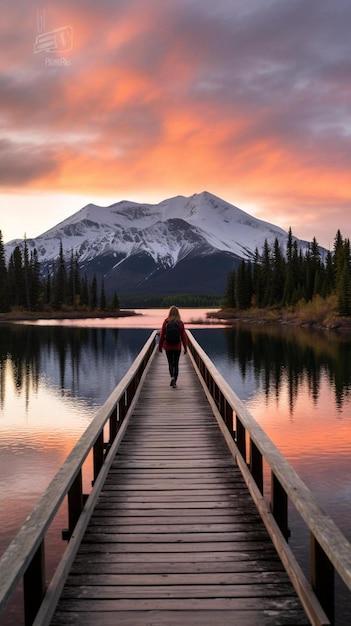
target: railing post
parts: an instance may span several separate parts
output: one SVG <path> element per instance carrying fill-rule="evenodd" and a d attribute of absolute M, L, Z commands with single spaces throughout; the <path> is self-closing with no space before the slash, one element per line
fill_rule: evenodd
<path fill-rule="evenodd" d="M 257 486 L 263 495 L 263 462 L 261 453 L 251 438 L 250 440 L 250 467 L 251 473 L 255 481 Z"/>
<path fill-rule="evenodd" d="M 234 432 L 233 423 L 233 410 L 230 404 L 227 400 L 225 400 L 223 418 L 225 423 L 228 430 L 231 433 L 232 437 Z"/>
<path fill-rule="evenodd" d="M 82 469 L 80 468 L 73 483 L 72 484 L 70 489 L 68 492 L 68 526 L 69 524 L 68 533 L 69 537 L 71 536 L 74 528 L 80 516 L 83 506 L 82 474 Z"/>
<path fill-rule="evenodd" d="M 284 537 L 287 542 L 290 535 L 288 524 L 288 498 L 286 493 L 281 484 L 276 477 L 272 471 L 271 476 L 271 509 L 274 517 Z"/>
<path fill-rule="evenodd" d="M 239 450 L 245 462 L 246 462 L 246 430 L 242 423 L 236 414 L 236 443 Z"/>
<path fill-rule="evenodd" d="M 117 405 L 116 405 L 110 416 L 109 421 L 109 441 L 110 445 L 111 445 L 117 435 L 118 431 L 118 426 L 117 421 L 118 423 Z"/>
<path fill-rule="evenodd" d="M 43 540 L 28 567 L 23 577 L 24 603 L 25 626 L 31 626 L 39 609 L 46 590 L 45 577 L 45 553 L 44 540 Z"/>
<path fill-rule="evenodd" d="M 118 419 L 120 424 L 122 423 L 125 417 L 126 413 L 126 405 L 125 394 L 124 392 L 118 403 Z"/>
<path fill-rule="evenodd" d="M 220 414 L 223 420 L 224 420 L 225 414 L 225 398 L 222 392 L 219 389 L 219 399 L 218 401 Z"/>
<path fill-rule="evenodd" d="M 102 430 L 96 440 L 93 447 L 93 476 L 95 481 L 100 471 L 104 461 L 104 434 Z"/>
<path fill-rule="evenodd" d="M 334 623 L 335 603 L 334 580 L 334 568 L 326 554 L 317 541 L 312 532 L 311 534 L 311 581 L 312 587 L 328 618 L 332 624 Z"/>
<path fill-rule="evenodd" d="M 135 393 L 135 379 L 132 379 L 126 390 L 126 407 L 127 411 L 128 411 Z"/>

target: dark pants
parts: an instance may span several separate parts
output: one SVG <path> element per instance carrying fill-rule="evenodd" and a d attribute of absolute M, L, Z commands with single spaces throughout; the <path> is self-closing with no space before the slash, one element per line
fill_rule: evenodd
<path fill-rule="evenodd" d="M 179 369 L 179 362 L 181 351 L 182 350 L 166 350 L 167 360 L 168 358 L 169 371 L 171 378 L 174 378 L 176 382 L 178 377 Z"/>

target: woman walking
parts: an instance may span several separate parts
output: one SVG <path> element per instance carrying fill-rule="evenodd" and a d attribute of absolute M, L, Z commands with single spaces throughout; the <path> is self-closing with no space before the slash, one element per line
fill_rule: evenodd
<path fill-rule="evenodd" d="M 181 352 L 182 344 L 184 348 L 184 355 L 187 351 L 187 338 L 183 321 L 182 322 L 179 310 L 176 306 L 172 306 L 169 311 L 167 318 L 164 320 L 160 334 L 159 345 L 159 350 L 162 354 L 162 349 L 164 348 L 166 352 L 171 379 L 170 384 L 175 389 L 179 371 L 179 361 Z"/>

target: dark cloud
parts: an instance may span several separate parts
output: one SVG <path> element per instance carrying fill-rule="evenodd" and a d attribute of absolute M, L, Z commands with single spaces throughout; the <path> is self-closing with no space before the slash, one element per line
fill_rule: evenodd
<path fill-rule="evenodd" d="M 47 71 L 44 77 L 29 68 L 27 72 L 23 71 L 3 73 L 0 77 L 0 91 L 1 95 L 0 110 L 0 128 L 2 119 L 6 121 L 5 128 L 18 130 L 23 128 L 32 129 L 44 127 L 54 123 L 58 116 L 62 115 L 64 110 L 64 99 L 61 79 Z"/>
<path fill-rule="evenodd" d="M 30 143 L 26 144 L 7 140 L 0 140 L 0 152 L 1 156 L 0 165 L 0 186 L 6 187 L 19 186 L 19 187 L 41 178 L 56 173 L 58 169 L 58 164 L 53 151 Z"/>

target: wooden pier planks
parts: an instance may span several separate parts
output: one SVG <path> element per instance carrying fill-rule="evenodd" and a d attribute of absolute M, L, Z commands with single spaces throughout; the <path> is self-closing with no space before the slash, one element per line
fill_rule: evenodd
<path fill-rule="evenodd" d="M 278 557 L 224 440 L 188 357 L 181 357 L 178 388 L 170 388 L 165 354 L 157 354 L 148 373 L 136 407 L 87 529 L 52 621 L 53 626 L 76 624 L 87 626 L 158 626 L 165 625 L 196 626 L 233 625 L 244 626 L 286 624 L 300 625 L 309 623 L 291 583 Z"/>

